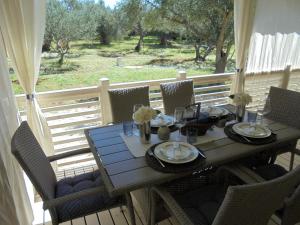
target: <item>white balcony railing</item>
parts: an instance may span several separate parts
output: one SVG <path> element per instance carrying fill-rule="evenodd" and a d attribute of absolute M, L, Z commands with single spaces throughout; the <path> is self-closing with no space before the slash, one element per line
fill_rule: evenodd
<path fill-rule="evenodd" d="M 185 72 L 179 72 L 177 78 L 121 83 L 110 84 L 108 79 L 104 78 L 100 80 L 99 85 L 90 87 L 44 92 L 37 93 L 37 98 L 48 122 L 52 135 L 55 151 L 55 153 L 60 153 L 70 151 L 81 148 L 88 147 L 83 131 L 84 129 L 103 125 L 110 122 L 110 109 L 107 90 L 112 89 L 148 85 L 150 88 L 150 103 L 152 107 L 163 110 L 162 103 L 162 99 L 159 86 L 162 83 L 171 82 L 177 80 L 193 79 L 194 83 L 194 93 L 197 101 L 200 101 L 207 105 L 222 105 L 227 103 L 231 85 L 234 73 L 230 73 L 206 75 L 187 77 Z M 287 67 L 287 70 L 270 74 L 263 74 L 252 76 L 247 76 L 246 89 L 252 95 L 254 100 L 252 106 L 256 106 L 263 103 L 263 96 L 267 93 L 270 86 L 279 86 L 300 91 L 300 72 L 296 71 L 292 73 Z M 24 107 L 25 105 L 25 95 L 17 95 L 17 101 L 22 116 L 25 117 Z M 92 158 L 91 154 L 84 157 L 80 157 L 76 162 L 85 162 Z M 75 163 L 73 158 L 71 162 L 65 160 L 62 164 L 66 165 L 70 163 Z"/>

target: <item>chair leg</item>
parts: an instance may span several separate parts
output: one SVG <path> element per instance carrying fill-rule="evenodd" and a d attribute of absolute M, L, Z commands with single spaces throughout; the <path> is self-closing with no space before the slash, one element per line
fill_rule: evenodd
<path fill-rule="evenodd" d="M 131 225 L 136 225 L 135 216 L 133 204 L 132 199 L 130 193 L 131 192 L 129 192 L 125 194 L 127 205 L 127 206 L 129 213 Z"/>
<path fill-rule="evenodd" d="M 43 210 L 43 225 L 45 225 L 45 210 Z"/>
<path fill-rule="evenodd" d="M 152 192 L 151 191 L 150 200 L 150 213 L 147 223 L 147 225 L 155 225 L 156 215 L 156 193 Z"/>
<path fill-rule="evenodd" d="M 295 153 L 293 152 L 291 152 L 290 163 L 289 168 L 290 172 L 293 168 Z"/>

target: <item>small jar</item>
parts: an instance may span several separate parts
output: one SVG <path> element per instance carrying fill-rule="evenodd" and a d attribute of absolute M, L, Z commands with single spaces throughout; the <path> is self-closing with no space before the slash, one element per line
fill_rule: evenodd
<path fill-rule="evenodd" d="M 165 125 L 163 125 L 159 127 L 157 133 L 157 134 L 159 138 L 159 139 L 164 140 L 168 140 L 170 137 L 170 129 Z"/>

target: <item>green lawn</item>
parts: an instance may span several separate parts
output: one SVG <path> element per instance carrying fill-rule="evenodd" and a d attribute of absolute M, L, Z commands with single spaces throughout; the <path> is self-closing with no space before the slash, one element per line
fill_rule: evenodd
<path fill-rule="evenodd" d="M 64 65 L 60 67 L 57 63 L 58 57 L 43 56 L 42 61 L 40 75 L 37 86 L 37 91 L 43 91 L 63 89 L 96 85 L 99 83 L 99 79 L 105 77 L 109 78 L 111 82 L 124 82 L 157 79 L 175 77 L 178 70 L 185 69 L 189 75 L 208 74 L 213 73 L 214 69 L 214 55 L 210 55 L 205 63 L 195 63 L 193 59 L 194 57 L 194 51 L 193 46 L 184 43 L 172 42 L 170 46 L 166 47 L 159 47 L 157 38 L 153 37 L 146 37 L 143 49 L 139 54 L 133 51 L 138 38 L 131 38 L 127 40 L 113 42 L 108 46 L 101 45 L 98 41 L 80 41 L 72 42 L 70 52 L 66 57 Z M 22 89 L 18 84 L 15 74 L 11 74 L 15 93 L 22 93 Z M 116 57 L 122 57 L 121 62 L 121 66 L 116 65 Z"/>

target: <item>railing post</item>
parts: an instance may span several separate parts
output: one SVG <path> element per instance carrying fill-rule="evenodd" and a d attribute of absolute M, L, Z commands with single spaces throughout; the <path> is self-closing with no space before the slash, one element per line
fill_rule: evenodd
<path fill-rule="evenodd" d="M 291 65 L 287 65 L 285 69 L 284 70 L 282 77 L 282 80 L 280 86 L 281 88 L 286 89 L 288 88 L 289 81 L 290 79 L 291 69 Z"/>
<path fill-rule="evenodd" d="M 180 81 L 181 80 L 186 80 L 187 79 L 187 75 L 186 71 L 182 70 L 180 71 L 179 71 L 177 75 L 176 80 Z"/>
<path fill-rule="evenodd" d="M 99 98 L 101 109 L 102 124 L 104 125 L 110 123 L 111 121 L 111 111 L 109 97 L 108 92 L 110 84 L 109 79 L 107 78 L 101 78 L 99 84 L 100 93 Z"/>

